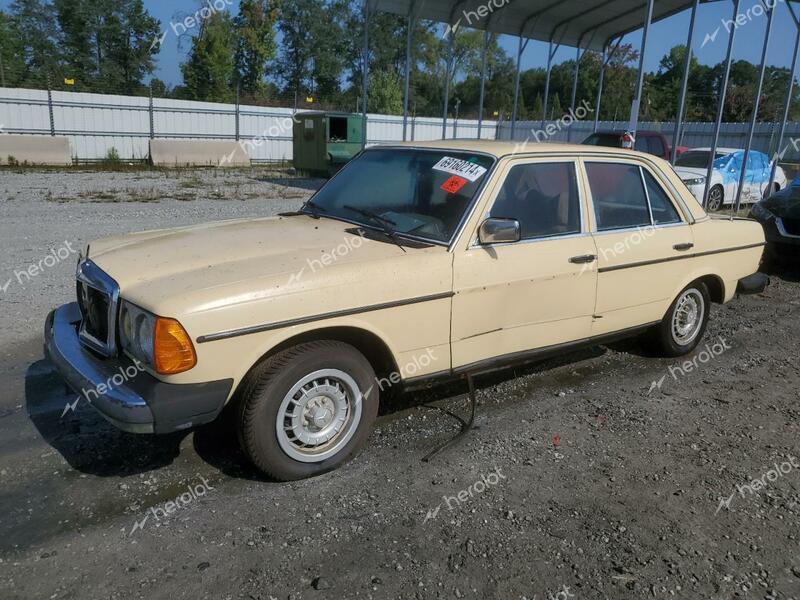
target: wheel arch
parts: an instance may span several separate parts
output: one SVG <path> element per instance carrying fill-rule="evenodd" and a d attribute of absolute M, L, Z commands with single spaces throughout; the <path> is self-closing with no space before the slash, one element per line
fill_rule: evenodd
<path fill-rule="evenodd" d="M 243 387 L 249 376 L 259 365 L 273 356 L 289 348 L 299 344 L 313 341 L 326 340 L 340 341 L 352 346 L 363 354 L 372 367 L 378 379 L 399 371 L 395 357 L 388 345 L 379 335 L 367 329 L 351 325 L 341 325 L 315 328 L 304 331 L 282 340 L 267 350 L 250 366 L 237 387 L 237 391 Z"/>

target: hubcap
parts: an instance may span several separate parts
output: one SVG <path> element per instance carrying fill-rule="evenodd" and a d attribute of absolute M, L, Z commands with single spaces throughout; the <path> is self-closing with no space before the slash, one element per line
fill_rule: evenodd
<path fill-rule="evenodd" d="M 677 302 L 672 320 L 672 335 L 675 342 L 680 346 L 684 346 L 688 345 L 694 341 L 698 334 L 702 325 L 705 314 L 705 308 L 704 299 L 701 293 L 696 289 L 692 288 L 683 293 Z"/>
<path fill-rule="evenodd" d="M 284 397 L 279 409 L 276 422 L 276 431 L 279 444 L 284 452 L 293 459 L 303 462 L 320 462 L 336 454 L 351 440 L 360 423 L 362 408 L 362 394 L 352 377 L 339 369 L 324 369 L 309 374 L 297 382 Z"/>
<path fill-rule="evenodd" d="M 721 207 L 722 201 L 722 191 L 718 188 L 713 188 L 709 195 L 709 202 L 708 206 L 710 211 L 717 211 Z"/>

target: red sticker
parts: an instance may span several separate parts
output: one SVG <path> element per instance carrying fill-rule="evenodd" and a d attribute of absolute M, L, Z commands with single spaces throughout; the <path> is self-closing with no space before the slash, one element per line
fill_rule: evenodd
<path fill-rule="evenodd" d="M 441 189 L 451 194 L 455 194 L 465 186 L 468 182 L 468 180 L 455 175 L 452 175 L 441 187 Z"/>

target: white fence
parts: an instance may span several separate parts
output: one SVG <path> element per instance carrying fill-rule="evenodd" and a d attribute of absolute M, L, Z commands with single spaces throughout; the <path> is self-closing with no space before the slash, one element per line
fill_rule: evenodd
<path fill-rule="evenodd" d="M 47 91 L 39 90 L 0 88 L 0 125 L 6 133 L 67 136 L 70 140 L 74 157 L 79 160 L 95 160 L 104 158 L 113 147 L 123 159 L 145 159 L 148 155 L 149 138 L 234 140 L 259 140 L 257 144 L 249 145 L 252 159 L 256 162 L 284 161 L 292 159 L 292 109 L 240 105 L 201 102 L 156 98 L 151 103 L 149 98 L 54 91 L 49 100 Z M 401 141 L 403 137 L 403 117 L 369 114 L 367 138 L 369 144 Z M 442 119 L 416 117 L 408 119 L 408 135 L 411 140 L 433 140 L 442 138 Z M 447 137 L 476 138 L 478 121 L 449 119 L 447 126 Z M 483 139 L 495 139 L 497 122 L 484 120 L 481 135 Z"/>
<path fill-rule="evenodd" d="M 5 133 L 41 135 L 63 135 L 69 137 L 74 158 L 81 160 L 103 159 L 111 148 L 115 148 L 121 158 L 144 159 L 148 157 L 149 138 L 234 140 L 259 140 L 249 148 L 254 162 L 286 161 L 292 159 L 292 109 L 237 105 L 155 98 L 138 97 L 54 91 L 48 99 L 48 91 L 24 89 L 0 88 L 0 126 Z M 403 136 L 403 117 L 369 114 L 367 138 L 370 144 L 400 141 Z M 443 138 L 441 118 L 417 117 L 408 119 L 408 135 L 411 140 L 434 140 Z M 539 134 L 539 140 L 580 142 L 593 131 L 593 120 L 576 121 L 549 137 Z M 712 123 L 686 123 L 680 145 L 695 147 L 710 145 L 713 131 Z M 776 152 L 778 125 L 774 123 L 758 123 L 755 131 L 753 147 L 771 155 Z M 740 148 L 745 144 L 748 124 L 743 123 L 725 123 L 722 129 L 719 146 Z M 446 138 L 477 138 L 478 121 L 448 119 Z M 800 123 L 788 123 L 784 147 L 786 160 L 800 161 Z M 484 121 L 481 133 L 483 139 L 512 139 L 510 122 Z M 513 140 L 537 139 L 534 133 L 542 130 L 540 121 L 517 122 Z M 640 122 L 639 129 L 662 131 L 671 141 L 675 123 L 663 122 Z M 625 129 L 628 122 L 600 122 L 600 129 Z"/>

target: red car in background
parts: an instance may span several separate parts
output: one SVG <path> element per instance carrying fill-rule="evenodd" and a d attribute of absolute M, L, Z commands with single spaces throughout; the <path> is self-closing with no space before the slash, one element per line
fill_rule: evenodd
<path fill-rule="evenodd" d="M 672 148 L 669 139 L 661 133 L 656 131 L 641 130 L 636 133 L 635 145 L 633 149 L 654 155 L 666 160 L 670 160 Z M 621 130 L 606 130 L 594 133 L 587 137 L 581 144 L 588 145 L 615 147 L 624 147 L 623 140 L 626 132 Z M 679 155 L 686 151 L 689 147 L 679 146 L 677 154 Z"/>

